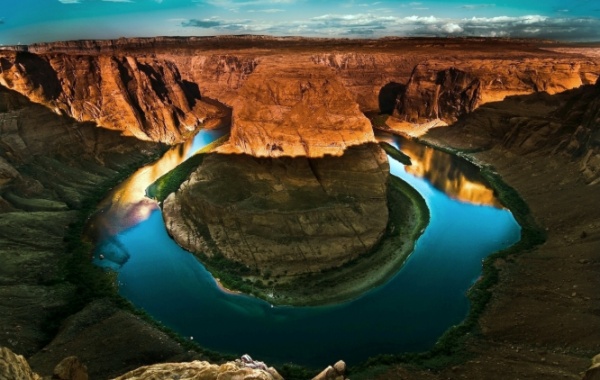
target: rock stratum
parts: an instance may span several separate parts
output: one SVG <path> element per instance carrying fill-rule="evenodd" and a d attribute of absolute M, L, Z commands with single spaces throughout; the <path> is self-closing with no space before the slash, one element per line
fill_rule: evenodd
<path fill-rule="evenodd" d="M 436 117 L 457 123 L 424 137 L 435 143 L 472 152 L 476 160 L 494 167 L 526 200 L 536 218 L 547 228 L 548 242 L 524 254 L 494 263 L 500 275 L 487 310 L 478 321 L 479 333 L 466 339 L 467 361 L 434 372 L 414 370 L 397 364 L 374 378 L 436 379 L 447 378 L 578 378 L 589 366 L 589 358 L 596 354 L 600 326 L 598 288 L 600 217 L 598 213 L 598 90 L 592 86 L 600 72 L 597 46 L 564 46 L 553 42 L 492 39 L 386 39 L 366 41 L 255 37 L 125 39 L 113 41 L 75 41 L 29 46 L 29 52 L 0 50 L 0 254 L 3 261 L 0 270 L 0 344 L 30 359 L 33 370 L 47 377 L 65 356 L 78 355 L 92 378 L 110 378 L 150 363 L 207 360 L 203 354 L 189 351 L 147 322 L 104 299 L 86 299 L 79 279 L 65 275 L 65 262 L 74 256 L 68 245 L 67 228 L 80 217 L 81 207 L 107 181 L 111 182 L 161 149 L 158 145 L 139 139 L 175 142 L 216 114 L 202 101 L 209 97 L 231 106 L 253 73 L 300 65 L 322 65 L 333 71 L 362 111 L 381 111 L 413 124 Z M 264 149 L 266 142 L 256 138 L 248 151 Z"/>

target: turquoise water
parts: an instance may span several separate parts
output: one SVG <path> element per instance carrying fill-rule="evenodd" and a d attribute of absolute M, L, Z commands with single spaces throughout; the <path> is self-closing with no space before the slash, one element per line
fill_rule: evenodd
<path fill-rule="evenodd" d="M 403 165 L 390 158 L 391 173 L 403 179 L 421 193 L 431 211 L 431 220 L 406 263 L 390 281 L 354 300 L 340 304 L 317 307 L 279 307 L 251 297 L 224 293 L 217 286 L 214 280 L 194 256 L 180 248 L 166 233 L 160 210 L 155 209 L 145 221 L 98 243 L 96 255 L 104 254 L 106 259 L 96 261 L 99 265 L 117 267 L 120 294 L 172 329 L 210 349 L 241 355 L 247 353 L 257 359 L 276 364 L 292 361 L 299 364 L 320 367 L 341 359 L 352 365 L 377 354 L 427 350 L 451 326 L 461 322 L 466 316 L 469 306 L 465 293 L 481 274 L 481 260 L 490 254 L 514 244 L 520 237 L 520 228 L 509 211 L 501 208 L 476 205 L 456 200 L 437 189 L 426 180 L 407 173 Z"/>

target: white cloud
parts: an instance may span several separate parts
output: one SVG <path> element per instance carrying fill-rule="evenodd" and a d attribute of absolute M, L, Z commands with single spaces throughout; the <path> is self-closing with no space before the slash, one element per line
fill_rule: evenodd
<path fill-rule="evenodd" d="M 81 2 L 78 0 L 58 0 L 60 3 L 65 4 L 76 4 Z"/>
<path fill-rule="evenodd" d="M 445 24 L 440 28 L 445 32 L 450 34 L 461 33 L 465 30 L 461 27 L 461 26 L 455 23 L 448 23 L 446 24 Z"/>

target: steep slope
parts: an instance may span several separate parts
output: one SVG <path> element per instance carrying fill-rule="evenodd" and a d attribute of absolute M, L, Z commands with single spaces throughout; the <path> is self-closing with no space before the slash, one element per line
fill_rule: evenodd
<path fill-rule="evenodd" d="M 182 80 L 177 67 L 171 62 L 151 58 L 128 56 L 109 56 L 52 54 L 42 55 L 20 52 L 4 52 L 0 60 L 0 84 L 17 91 L 37 103 L 44 104 L 58 114 L 65 114 L 81 122 L 92 121 L 105 128 L 117 130 L 140 139 L 170 143 L 181 142 L 206 121 L 218 115 L 218 109 L 202 100 L 197 84 Z"/>

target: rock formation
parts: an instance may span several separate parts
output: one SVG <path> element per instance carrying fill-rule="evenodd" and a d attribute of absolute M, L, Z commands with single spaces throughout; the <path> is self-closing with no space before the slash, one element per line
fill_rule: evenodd
<path fill-rule="evenodd" d="M 105 128 L 118 130 L 142 140 L 149 140 L 170 143 L 180 142 L 191 135 L 205 122 L 218 114 L 218 109 L 202 101 L 197 84 L 183 81 L 176 66 L 171 62 L 149 58 L 128 56 L 77 56 L 61 54 L 37 55 L 26 53 L 3 53 L 0 59 L 0 84 L 24 95 L 34 102 L 44 104 L 56 113 L 68 115 L 81 122 L 92 121 Z"/>
<path fill-rule="evenodd" d="M 374 135 L 370 124 L 332 69 L 308 63 L 289 66 L 275 65 L 271 66 L 259 65 L 244 83 L 233 106 L 232 128 L 229 142 L 218 149 L 219 154 L 208 156 L 180 190 L 165 200 L 163 207 L 167 229 L 179 244 L 191 251 L 209 256 L 219 255 L 265 274 L 290 275 L 319 272 L 325 269 L 339 266 L 369 251 L 380 239 L 387 225 L 386 181 L 389 170 L 385 154 L 374 142 Z M 209 248 L 213 243 L 217 245 L 214 252 Z"/>
<path fill-rule="evenodd" d="M 31 370 L 29 365 L 23 356 L 14 354 L 11 350 L 5 347 L 0 347 L 0 379 L 29 380 L 41 380 L 42 378 Z"/>
<path fill-rule="evenodd" d="M 380 238 L 387 225 L 386 183 L 389 170 L 386 156 L 376 144 L 369 144 L 350 148 L 341 157 L 309 158 L 257 158 L 247 155 L 210 154 L 178 191 L 165 200 L 163 209 L 166 226 L 177 242 L 190 251 L 211 255 L 210 242 L 215 242 L 219 252 L 227 258 L 263 272 L 276 275 L 318 272 L 323 269 L 338 266 L 368 251 Z"/>
<path fill-rule="evenodd" d="M 598 78 L 597 69 L 590 63 L 576 63 L 566 60 L 531 59 L 513 62 L 495 59 L 491 60 L 443 61 L 430 61 L 419 64 L 415 67 L 404 91 L 399 93 L 394 116 L 412 122 L 421 123 L 440 118 L 447 122 L 455 122 L 460 116 L 470 112 L 485 103 L 502 100 L 509 95 L 526 94 L 534 92 L 544 92 L 553 94 L 594 82 Z"/>
<path fill-rule="evenodd" d="M 249 368 L 243 361 L 230 362 L 220 365 L 211 364 L 204 361 L 194 361 L 185 363 L 170 363 L 158 364 L 142 367 L 127 373 L 114 379 L 115 380 L 142 380 L 175 378 L 181 380 L 219 380 L 223 379 L 256 380 L 284 380 L 274 368 L 259 369 Z"/>
<path fill-rule="evenodd" d="M 341 361 L 336 362 L 333 366 L 329 366 L 311 380 L 347 380 L 345 376 L 346 366 L 345 362 L 340 360 Z"/>
<path fill-rule="evenodd" d="M 325 155 L 340 155 L 350 146 L 374 141 L 373 132 L 369 121 L 360 111 L 352 96 L 336 76 L 333 70 L 320 66 L 305 64 L 303 65 L 287 65 L 259 66 L 243 85 L 233 106 L 233 122 L 229 144 L 220 150 L 226 152 L 244 153 L 257 157 L 271 157 L 292 156 L 321 157 Z"/>
<path fill-rule="evenodd" d="M 173 363 L 163 363 L 140 367 L 114 378 L 114 380 L 157 380 L 166 379 L 193 380 L 224 380 L 228 379 L 245 380 L 284 380 L 273 367 L 267 367 L 264 363 L 253 361 L 247 354 L 240 359 L 219 365 L 209 363 L 205 361 L 197 361 Z M 0 347 L 0 378 L 4 380 L 42 380 L 42 377 L 33 371 L 23 356 L 14 354 L 11 350 L 5 347 Z M 54 368 L 51 379 L 56 380 L 89 380 L 86 368 L 75 355 L 64 359 Z M 335 365 L 340 368 L 340 361 Z"/>

